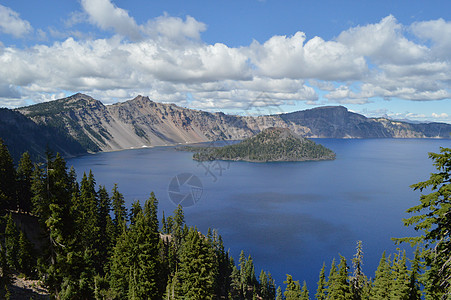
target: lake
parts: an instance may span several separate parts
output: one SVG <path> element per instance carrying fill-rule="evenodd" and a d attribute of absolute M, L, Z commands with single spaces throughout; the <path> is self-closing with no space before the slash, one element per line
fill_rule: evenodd
<path fill-rule="evenodd" d="M 241 250 L 252 255 L 258 276 L 261 269 L 271 272 L 278 285 L 282 284 L 288 273 L 296 280 L 307 281 L 311 296 L 315 293 L 319 272 L 324 261 L 329 269 L 332 258 L 339 260 L 339 254 L 346 257 L 350 266 L 357 240 L 363 240 L 364 254 L 364 271 L 369 277 L 373 276 L 383 251 L 394 253 L 397 246 L 391 241 L 391 237 L 400 237 L 416 234 L 413 229 L 404 227 L 401 219 L 407 217 L 406 209 L 417 204 L 420 194 L 411 190 L 410 185 L 427 179 L 430 173 L 435 171 L 427 152 L 439 152 L 439 147 L 451 147 L 451 140 L 423 139 L 314 139 L 337 153 L 337 159 L 333 161 L 264 163 L 228 162 L 199 163 L 191 159 L 193 153 L 178 151 L 173 147 L 160 147 L 94 154 L 70 159 L 67 164 L 75 166 L 79 180 L 84 172 L 93 171 L 97 184 L 105 185 L 110 192 L 114 183 L 118 184 L 120 192 L 124 194 L 128 208 L 136 198 L 143 204 L 153 190 L 159 200 L 159 213 L 167 216 L 176 208 L 175 204 L 183 200 L 186 224 L 198 227 L 205 234 L 209 227 L 216 228 L 223 237 L 225 245 L 237 262 Z M 188 178 L 187 185 L 177 186 Z M 410 246 L 401 246 L 411 253 Z"/>

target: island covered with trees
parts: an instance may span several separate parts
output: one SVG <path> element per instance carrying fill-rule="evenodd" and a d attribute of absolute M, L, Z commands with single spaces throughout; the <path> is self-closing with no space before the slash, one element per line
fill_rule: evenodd
<path fill-rule="evenodd" d="M 30 296 L 25 299 L 177 299 L 260 299 L 267 300 L 322 299 L 450 299 L 451 287 L 450 193 L 451 189 L 451 149 L 442 148 L 440 153 L 430 155 L 438 172 L 431 174 L 430 179 L 411 186 L 415 189 L 431 191 L 420 198 L 420 203 L 407 211 L 415 215 L 405 220 L 405 225 L 412 225 L 424 234 L 417 237 L 397 239 L 397 242 L 409 242 L 416 246 L 414 257 L 408 259 L 404 250 L 391 254 L 383 253 L 378 267 L 373 277 L 363 274 L 363 245 L 358 241 L 356 255 L 349 261 L 341 255 L 338 261 L 333 260 L 327 273 L 325 263 L 320 271 L 316 291 L 308 291 L 306 281 L 302 285 L 289 274 L 279 287 L 269 272 L 256 273 L 252 257 L 242 252 L 236 262 L 226 250 L 222 238 L 215 229 L 202 234 L 196 227 L 186 225 L 182 207 L 177 207 L 171 216 L 158 217 L 158 200 L 152 192 L 143 205 L 137 200 L 127 209 L 124 198 L 116 184 L 109 193 L 104 186 L 96 184 L 93 173 L 84 174 L 80 182 L 76 179 L 74 168 L 68 169 L 62 156 L 48 152 L 44 163 L 32 163 L 29 155 L 25 152 L 16 168 L 5 144 L 0 139 L 0 299 L 14 298 L 12 280 L 18 278 L 37 279 L 48 292 Z"/>
<path fill-rule="evenodd" d="M 266 129 L 252 137 L 246 139 L 236 144 L 232 144 L 221 147 L 193 147 L 191 146 L 183 147 L 183 150 L 195 152 L 192 159 L 199 161 L 226 160 L 238 161 L 261 162 L 296 161 L 306 161 L 333 160 L 336 156 L 333 151 L 321 145 L 300 136 L 294 133 L 288 128 L 280 128 L 272 127 Z"/>

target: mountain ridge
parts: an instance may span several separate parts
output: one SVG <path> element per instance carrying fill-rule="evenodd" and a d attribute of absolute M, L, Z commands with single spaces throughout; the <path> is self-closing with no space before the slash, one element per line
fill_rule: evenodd
<path fill-rule="evenodd" d="M 153 101 L 148 97 L 140 95 L 128 101 L 107 105 L 85 94 L 77 93 L 69 97 L 15 109 L 39 125 L 49 126 L 66 133 L 81 144 L 85 149 L 91 152 L 119 150 L 134 148 L 204 142 L 219 140 L 241 140 L 252 136 L 269 127 L 287 128 L 300 136 L 311 138 L 450 138 L 451 124 L 441 123 L 414 124 L 390 120 L 383 118 L 369 118 L 350 111 L 345 106 L 327 106 L 276 115 L 250 116 L 229 115 L 221 112 L 211 113 L 205 111 L 185 108 L 172 104 L 166 104 Z"/>

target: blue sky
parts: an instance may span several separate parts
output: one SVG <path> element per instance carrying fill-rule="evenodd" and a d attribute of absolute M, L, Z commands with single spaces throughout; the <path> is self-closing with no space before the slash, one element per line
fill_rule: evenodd
<path fill-rule="evenodd" d="M 250 114 L 285 112 L 325 105 L 343 105 L 354 111 L 372 117 L 385 115 L 397 119 L 451 122 L 451 1 L 286 1 L 256 0 L 224 1 L 127 0 L 34 1 L 0 1 L 0 106 L 15 107 L 56 99 L 78 92 L 83 92 L 107 104 L 130 99 L 140 94 L 160 102 L 168 102 L 191 108 L 231 113 Z"/>

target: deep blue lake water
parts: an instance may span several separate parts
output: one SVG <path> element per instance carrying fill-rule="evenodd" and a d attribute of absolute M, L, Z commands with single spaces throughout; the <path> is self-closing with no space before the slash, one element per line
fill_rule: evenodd
<path fill-rule="evenodd" d="M 360 140 L 319 139 L 315 140 L 338 153 L 335 161 L 314 162 L 276 163 L 221 162 L 200 164 L 191 159 L 192 153 L 179 151 L 172 147 L 161 147 L 94 154 L 71 159 L 67 163 L 74 166 L 80 179 L 83 173 L 92 169 L 98 184 L 105 185 L 109 191 L 117 183 L 129 206 L 137 198 L 143 203 L 153 190 L 159 200 L 159 213 L 170 214 L 176 207 L 167 193 L 171 180 L 179 174 L 188 173 L 198 177 L 203 187 L 201 196 L 195 204 L 184 209 L 187 224 L 197 227 L 206 234 L 208 227 L 217 229 L 224 239 L 225 246 L 237 261 L 241 249 L 252 255 L 258 276 L 261 269 L 271 272 L 278 285 L 282 284 L 287 273 L 293 275 L 294 280 L 307 281 L 312 296 L 316 291 L 316 284 L 323 261 L 328 268 L 333 258 L 339 259 L 339 254 L 345 256 L 350 264 L 355 251 L 356 241 L 362 240 L 364 249 L 364 272 L 372 278 L 383 251 L 394 253 L 397 246 L 391 241 L 391 237 L 401 237 L 415 234 L 414 229 L 403 227 L 402 218 L 407 217 L 405 210 L 417 203 L 420 195 L 409 188 L 411 184 L 427 179 L 430 173 L 435 171 L 427 152 L 439 152 L 439 147 L 451 147 L 451 140 L 419 139 L 366 139 Z M 185 186 L 181 193 L 189 191 Z M 410 246 L 402 246 L 410 251 Z M 196 197 L 200 194 L 196 189 Z"/>

